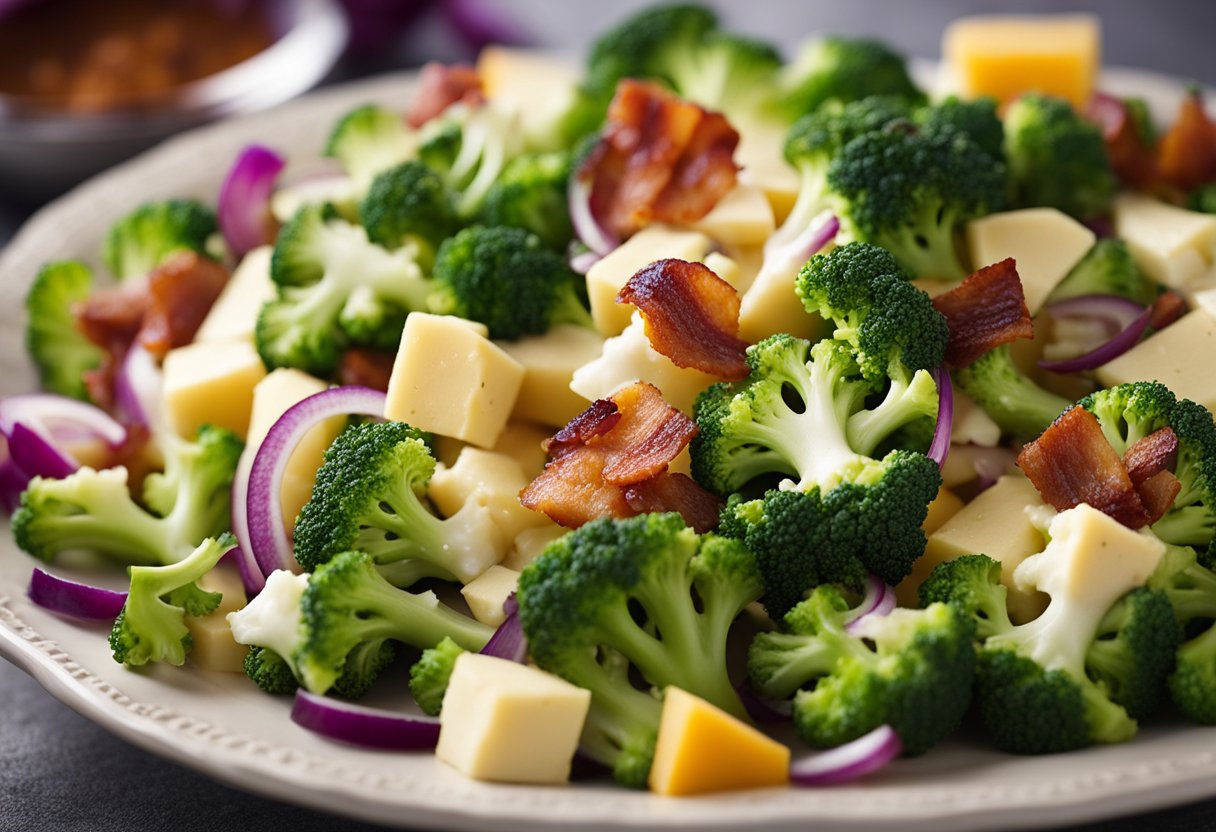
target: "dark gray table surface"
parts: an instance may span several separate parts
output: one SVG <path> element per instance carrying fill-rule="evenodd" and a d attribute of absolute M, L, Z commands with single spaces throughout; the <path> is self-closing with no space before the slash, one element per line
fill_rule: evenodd
<path fill-rule="evenodd" d="M 0 832 L 140 832 L 163 829 L 178 832 L 319 832 L 371 832 L 381 827 L 350 821 L 237 791 L 129 745 L 60 704 L 12 664 L 0 662 Z M 913 56 L 935 56 L 942 26 L 958 14 L 997 10 L 1039 11 L 1064 9 L 1052 0 L 998 4 L 955 0 L 855 0 L 851 2 L 795 2 L 791 0 L 718 1 L 714 4 L 735 27 L 773 39 L 788 51 L 808 31 L 863 33 L 885 38 Z M 1069 3 L 1068 10 L 1096 11 L 1103 17 L 1105 56 L 1109 63 L 1151 69 L 1214 84 L 1216 76 L 1211 40 L 1216 28 L 1216 2 L 1139 2 L 1132 0 Z M 593 32 L 642 2 L 593 3 L 588 0 L 502 0 L 503 8 L 525 22 L 539 43 L 581 51 Z M 1145 830 L 1216 832 L 1216 799 L 1171 810 L 1073 828 L 1076 832 L 1141 832 Z M 380 65 L 413 63 L 443 43 L 443 35 L 427 24 L 404 42 L 399 55 Z M 7 240 L 32 207 L 5 205 L 0 182 L 0 243 Z"/>

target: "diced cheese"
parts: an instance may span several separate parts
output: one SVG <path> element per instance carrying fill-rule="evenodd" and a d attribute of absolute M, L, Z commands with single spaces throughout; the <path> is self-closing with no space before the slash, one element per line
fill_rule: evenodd
<path fill-rule="evenodd" d="M 590 704 L 591 693 L 539 669 L 499 658 L 466 652 L 457 657 L 444 698 L 436 757 L 473 779 L 522 783 L 565 783 L 569 777 L 570 767 Z"/>
<path fill-rule="evenodd" d="M 1001 563 L 1001 579 L 1008 591 L 1008 605 L 1014 621 L 1028 621 L 1045 608 L 1046 598 L 1040 593 L 1024 590 L 1013 582 L 1013 572 L 1022 561 L 1045 548 L 1044 537 L 1027 514 L 1026 509 L 1044 506 L 1038 493 L 1028 479 L 1020 475 L 1004 476 L 951 517 L 929 537 L 925 552 L 914 564 L 912 573 L 899 586 L 900 596 L 914 599 L 916 589 L 938 564 L 968 554 L 984 554 Z"/>
<path fill-rule="evenodd" d="M 273 249 L 269 246 L 263 246 L 249 251 L 239 264 L 197 331 L 194 342 L 218 341 L 242 338 L 251 339 L 259 312 L 264 303 L 274 298 L 277 290 L 270 278 L 270 262 Z"/>
<path fill-rule="evenodd" d="M 408 316 L 388 387 L 385 415 L 388 419 L 406 422 L 419 429 L 453 437 L 484 448 L 493 447 L 510 415 L 524 378 L 523 366 L 486 338 L 486 328 L 458 318 L 414 312 Z"/>
<path fill-rule="evenodd" d="M 786 785 L 789 777 L 790 751 L 788 747 L 704 700 L 674 686 L 666 687 L 654 757 L 649 777 L 650 788 L 659 795 L 676 796 L 712 793 L 722 791 Z"/>
<path fill-rule="evenodd" d="M 564 535 L 569 530 L 554 524 L 524 529 L 516 538 L 502 563 L 504 567 L 517 571 L 521 571 L 537 557 L 541 554 L 548 544 Z"/>
<path fill-rule="evenodd" d="M 1098 19 L 1091 15 L 1070 14 L 1046 16 L 986 16 L 962 18 L 951 23 L 944 32 L 942 52 L 952 72 L 958 92 L 964 97 L 992 96 L 1003 102 L 1031 90 L 1066 98 L 1080 110 L 1087 104 L 1093 92 L 1100 61 L 1100 29 Z"/>
<path fill-rule="evenodd" d="M 481 51 L 477 63 L 477 70 L 485 96 L 497 106 L 518 111 L 522 131 L 529 148 L 554 149 L 558 134 L 557 126 L 572 104 L 577 86 L 582 77 L 578 63 L 534 51 L 491 44 Z"/>
<path fill-rule="evenodd" d="M 501 625 L 505 619 L 504 603 L 510 594 L 514 592 L 518 583 L 519 572 L 501 565 L 494 565 L 462 588 L 461 592 L 474 618 L 484 624 L 494 627 Z"/>
<path fill-rule="evenodd" d="M 254 387 L 266 376 L 266 369 L 251 342 L 242 340 L 192 344 L 170 350 L 163 361 L 163 392 L 166 416 L 171 429 L 184 438 L 193 439 L 199 427 L 208 424 L 231 430 L 243 439 L 248 430 Z"/>
<path fill-rule="evenodd" d="M 327 389 L 329 384 L 297 369 L 277 368 L 254 387 L 250 422 L 243 460 L 246 464 L 252 464 L 252 459 L 272 426 L 288 409 L 304 399 Z M 325 421 L 312 428 L 303 438 L 292 453 L 285 470 L 280 494 L 283 517 L 289 529 L 294 528 L 294 520 L 305 503 L 309 500 L 317 472 L 323 461 L 324 452 L 341 431 L 346 423 L 345 417 L 338 416 Z"/>
<path fill-rule="evenodd" d="M 524 368 L 524 378 L 510 418 L 562 428 L 587 406 L 587 402 L 570 388 L 571 379 L 576 369 L 598 357 L 605 339 L 598 332 L 573 324 L 556 325 L 543 335 L 525 337 L 515 341 L 494 342 Z"/>
<path fill-rule="evenodd" d="M 754 185 L 739 184 L 720 199 L 709 213 L 690 225 L 691 229 L 705 234 L 722 244 L 746 246 L 763 244 L 774 231 L 775 223 L 772 208 L 761 188 Z"/>
<path fill-rule="evenodd" d="M 741 266 L 737 261 L 718 251 L 711 251 L 703 260 L 704 264 L 718 277 L 739 290 L 743 272 Z"/>
<path fill-rule="evenodd" d="M 240 673 L 244 671 L 244 660 L 249 648 L 235 641 L 227 621 L 227 614 L 246 606 L 246 596 L 243 583 L 238 569 L 234 565 L 222 563 L 201 578 L 197 583 L 204 591 L 221 593 L 222 597 L 218 607 L 211 613 L 203 617 L 185 616 L 185 623 L 194 643 L 188 656 L 192 663 L 206 670 Z"/>
<path fill-rule="evenodd" d="M 528 422 L 510 421 L 491 450 L 511 457 L 518 463 L 524 475 L 529 482 L 541 473 L 549 458 L 542 448 L 542 443 L 554 434 L 552 430 Z"/>
<path fill-rule="evenodd" d="M 1177 396 L 1190 399 L 1210 409 L 1216 409 L 1216 378 L 1212 370 L 1212 356 L 1216 354 L 1216 318 L 1201 308 L 1190 312 L 1174 323 L 1152 335 L 1122 355 L 1097 369 L 1096 374 L 1102 385 L 1111 386 L 1134 381 L 1159 381 L 1171 389 Z"/>
<path fill-rule="evenodd" d="M 796 277 L 805 259 L 800 256 L 796 257 L 780 249 L 768 253 L 755 279 L 742 295 L 740 308 L 739 337 L 748 342 L 755 343 L 770 335 L 781 332 L 802 338 L 816 340 L 823 334 L 823 323 L 819 316 L 808 313 L 795 292 Z M 825 212 L 812 219 L 811 227 L 817 226 L 829 220 L 829 212 Z M 824 254 L 831 249 L 831 243 L 821 250 Z"/>
<path fill-rule="evenodd" d="M 499 529 L 505 546 L 515 539 L 522 530 L 552 523 L 545 515 L 525 508 L 520 504 L 518 496 L 528 482 L 517 461 L 506 455 L 469 446 L 462 450 L 454 465 L 437 469 L 428 485 L 428 496 L 443 516 L 452 517 L 468 502 L 474 500 L 490 510 L 492 520 Z"/>
<path fill-rule="evenodd" d="M 953 421 L 951 433 L 951 441 L 956 444 L 972 444 L 990 447 L 996 446 L 1000 442 L 1001 429 L 974 400 L 955 389 L 953 393 Z"/>
<path fill-rule="evenodd" d="M 951 448 L 942 471 L 943 486 L 953 489 L 973 482 L 980 476 L 990 480 L 1012 470 L 1015 458 L 1012 452 L 1005 449 L 969 444 L 955 444 Z"/>
<path fill-rule="evenodd" d="M 758 121 L 742 130 L 734 159 L 741 167 L 737 180 L 742 184 L 759 188 L 770 202 L 776 224 L 782 222 L 789 214 L 797 198 L 801 183 L 798 173 L 785 160 L 783 151 L 788 125 L 778 122 Z"/>
<path fill-rule="evenodd" d="M 966 233 L 972 264 L 977 269 L 1011 257 L 1015 259 L 1030 314 L 1036 315 L 1049 294 L 1093 246 L 1096 239 L 1094 232 L 1067 215 L 1053 208 L 1031 208 L 990 215 L 967 223 Z"/>
<path fill-rule="evenodd" d="M 963 500 L 951 491 L 941 486 L 936 496 L 929 505 L 926 517 L 922 524 L 922 528 L 926 535 L 933 534 L 947 521 L 961 510 L 964 506 Z"/>
<path fill-rule="evenodd" d="M 1180 291 L 1210 288 L 1216 277 L 1216 216 L 1183 209 L 1143 195 L 1127 193 L 1116 198 L 1113 211 L 1116 235 L 1125 241 L 1136 264 L 1154 280 Z"/>
<path fill-rule="evenodd" d="M 644 228 L 594 264 L 586 275 L 588 296 L 592 318 L 600 332 L 606 336 L 616 335 L 628 325 L 634 306 L 616 303 L 617 295 L 632 276 L 644 267 L 658 260 L 672 258 L 690 261 L 701 261 L 714 245 L 708 236 L 700 232 L 676 229 L 662 224 L 653 224 Z"/>

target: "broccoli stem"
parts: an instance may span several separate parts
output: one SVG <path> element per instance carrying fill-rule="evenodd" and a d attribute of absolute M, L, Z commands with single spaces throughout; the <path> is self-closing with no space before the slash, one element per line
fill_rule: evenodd
<path fill-rule="evenodd" d="M 930 373 L 925 370 L 918 370 L 909 381 L 903 378 L 893 368 L 889 388 L 882 402 L 875 408 L 859 411 L 848 418 L 847 429 L 848 443 L 862 456 L 871 456 L 880 443 L 902 426 L 914 420 L 936 412 L 938 395 L 936 385 Z"/>

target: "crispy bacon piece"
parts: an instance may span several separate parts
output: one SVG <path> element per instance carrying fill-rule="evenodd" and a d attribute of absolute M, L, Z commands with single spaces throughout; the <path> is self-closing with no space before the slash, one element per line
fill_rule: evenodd
<path fill-rule="evenodd" d="M 451 105 L 462 101 L 474 107 L 484 102 L 481 80 L 473 67 L 466 65 L 447 65 L 433 61 L 425 64 L 420 73 L 417 88 L 405 115 L 408 124 L 416 129 L 440 114 Z"/>
<path fill-rule="evenodd" d="M 1095 416 L 1079 405 L 1062 414 L 1037 440 L 1024 446 L 1016 462 L 1027 475 L 1045 501 L 1061 512 L 1085 502 L 1130 528 L 1139 528 L 1149 523 L 1149 516 L 1121 458 L 1106 438 Z"/>
<path fill-rule="evenodd" d="M 382 391 L 387 391 L 388 383 L 394 366 L 395 356 L 381 351 L 367 348 L 350 348 L 343 353 L 338 369 L 339 384 L 363 386 Z"/>
<path fill-rule="evenodd" d="M 88 340 L 106 352 L 96 369 L 84 371 L 83 378 L 90 399 L 105 410 L 112 406 L 114 381 L 128 349 L 138 335 L 149 302 L 144 281 L 138 281 L 114 287 L 96 290 L 72 310 L 77 328 Z"/>
<path fill-rule="evenodd" d="M 1112 168 L 1120 180 L 1137 189 L 1147 190 L 1155 186 L 1159 180 L 1155 150 L 1151 142 L 1145 141 L 1134 118 L 1122 100 L 1098 92 L 1091 101 L 1086 116 L 1101 128 L 1105 145 Z"/>
<path fill-rule="evenodd" d="M 732 157 L 740 137 L 721 114 L 709 112 L 670 93 L 654 83 L 623 79 L 609 108 L 602 141 L 589 156 L 579 174 L 593 178 L 590 206 L 598 221 L 621 238 L 628 237 L 652 221 L 687 224 L 703 217 L 735 184 L 737 169 Z"/>
<path fill-rule="evenodd" d="M 637 382 L 617 392 L 610 400 L 598 400 L 543 446 L 554 457 L 542 473 L 520 493 L 521 503 L 527 508 L 542 512 L 561 525 L 574 528 L 600 516 L 627 517 L 638 513 L 627 501 L 625 489 L 666 473 L 669 464 L 697 433 L 695 422 L 665 402 L 656 388 L 644 382 Z"/>
<path fill-rule="evenodd" d="M 1137 487 L 1155 475 L 1163 471 L 1173 471 L 1177 459 L 1178 445 L 1177 436 L 1171 428 L 1165 427 L 1135 442 L 1124 451 L 1123 460 L 1131 480 Z"/>
<path fill-rule="evenodd" d="M 665 472 L 653 478 L 625 488 L 624 494 L 626 501 L 631 508 L 640 513 L 675 511 L 681 514 L 686 524 L 701 535 L 717 527 L 723 502 L 719 497 L 704 489 L 685 474 Z"/>
<path fill-rule="evenodd" d="M 1187 305 L 1185 299 L 1177 293 L 1172 291 L 1166 291 L 1156 298 L 1151 307 L 1149 325 L 1156 330 L 1162 329 L 1177 321 L 1187 310 Z"/>
<path fill-rule="evenodd" d="M 1161 175 L 1167 182 L 1185 190 L 1189 190 L 1216 179 L 1216 127 L 1209 118 L 1205 109 L 1202 94 L 1196 90 L 1186 97 L 1172 126 L 1160 139 L 1157 150 L 1158 157 L 1157 162 Z"/>
<path fill-rule="evenodd" d="M 148 303 L 139 334 L 140 343 L 160 360 L 171 349 L 189 344 L 212 306 L 229 279 L 229 273 L 222 264 L 191 251 L 181 251 L 172 255 L 149 275 L 147 286 Z"/>
<path fill-rule="evenodd" d="M 1147 512 L 1147 525 L 1151 525 L 1160 520 L 1173 504 L 1182 488 L 1181 483 L 1171 471 L 1161 471 L 1143 482 L 1137 485 L 1137 491 Z"/>
<path fill-rule="evenodd" d="M 945 362 L 952 367 L 966 367 L 990 350 L 1016 340 L 1033 338 L 1034 330 L 1015 262 L 1011 257 L 980 269 L 950 291 L 936 297 L 933 301 L 935 307 L 946 319 L 949 331 L 949 338 L 945 354 Z"/>
<path fill-rule="evenodd" d="M 674 259 L 663 259 L 650 264 L 634 274 L 618 294 L 617 302 L 637 305 L 645 322 L 645 330 L 653 349 L 670 358 L 676 366 L 696 369 L 725 380 L 741 380 L 750 372 L 744 358 L 748 344 L 737 337 L 740 301 L 737 291 L 703 264 Z"/>

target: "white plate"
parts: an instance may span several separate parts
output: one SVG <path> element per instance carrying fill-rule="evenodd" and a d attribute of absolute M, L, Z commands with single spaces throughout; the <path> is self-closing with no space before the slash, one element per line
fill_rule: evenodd
<path fill-rule="evenodd" d="M 1148 810 L 1216 794 L 1216 730 L 1153 724 L 1130 744 L 1048 757 L 1018 758 L 955 739 L 914 760 L 903 760 L 862 784 L 818 790 L 770 790 L 674 801 L 597 784 L 552 788 L 487 785 L 468 781 L 426 755 L 367 752 L 327 743 L 290 722 L 287 700 L 264 695 L 241 676 L 162 667 L 135 673 L 112 662 L 102 627 L 70 624 L 29 603 L 24 594 L 33 562 L 5 536 L 0 543 L 0 652 L 35 677 L 52 695 L 121 737 L 226 782 L 280 799 L 387 824 L 467 830 L 591 830 L 663 828 L 802 830 L 813 824 L 816 830 L 942 830 L 1060 824 Z M 268 143 L 309 164 L 334 118 L 355 104 L 374 100 L 401 106 L 408 97 L 412 76 L 403 74 L 322 92 L 268 114 L 194 131 L 88 183 L 33 217 L 0 258 L 0 395 L 29 391 L 36 382 L 21 349 L 20 309 L 26 286 L 43 260 L 73 256 L 96 261 L 99 243 L 111 221 L 143 200 L 188 194 L 212 199 L 238 148 L 251 141 Z M 1108 74 L 1106 88 L 1148 97 L 1164 119 L 1171 116 L 1182 93 L 1179 83 L 1147 73 L 1117 71 Z"/>

